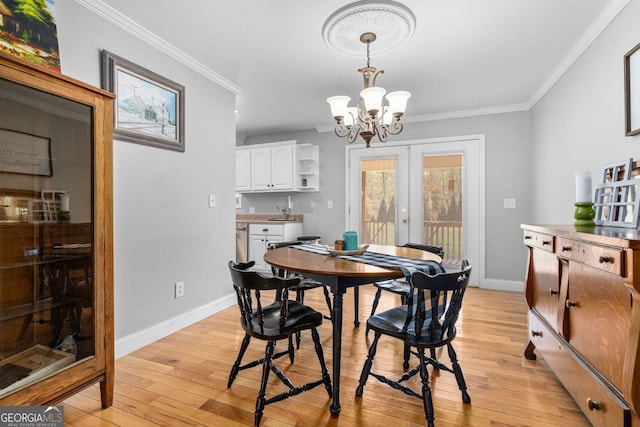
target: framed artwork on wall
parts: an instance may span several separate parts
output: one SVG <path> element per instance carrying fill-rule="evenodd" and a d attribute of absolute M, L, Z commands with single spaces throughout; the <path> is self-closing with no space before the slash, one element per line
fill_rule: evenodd
<path fill-rule="evenodd" d="M 638 44 L 624 56 L 625 93 L 625 116 L 626 136 L 632 136 L 640 133 L 640 44 Z"/>
<path fill-rule="evenodd" d="M 102 56 L 102 78 L 103 88 L 116 94 L 114 113 L 114 139 L 137 143 L 181 152 L 185 152 L 184 129 L 184 86 L 178 84 L 155 73 L 103 49 Z"/>

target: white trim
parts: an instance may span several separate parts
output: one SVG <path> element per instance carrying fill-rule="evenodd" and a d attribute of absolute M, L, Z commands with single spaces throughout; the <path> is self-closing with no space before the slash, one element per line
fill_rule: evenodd
<path fill-rule="evenodd" d="M 223 77 L 197 60 L 151 32 L 121 13 L 106 4 L 100 0 L 74 0 L 78 3 L 97 15 L 118 26 L 132 35 L 156 49 L 174 59 L 178 62 L 185 65 L 208 79 L 228 90 L 236 95 L 243 93 L 241 87 Z"/>
<path fill-rule="evenodd" d="M 215 301 L 187 312 L 178 315 L 174 317 L 116 340 L 115 343 L 115 358 L 117 359 L 141 348 L 193 324 L 237 303 L 235 294 L 232 293 Z"/>
<path fill-rule="evenodd" d="M 485 279 L 483 285 L 479 286 L 480 288 L 485 289 L 499 290 L 504 291 L 523 292 L 525 286 L 523 281 L 514 281 L 498 279 Z"/>

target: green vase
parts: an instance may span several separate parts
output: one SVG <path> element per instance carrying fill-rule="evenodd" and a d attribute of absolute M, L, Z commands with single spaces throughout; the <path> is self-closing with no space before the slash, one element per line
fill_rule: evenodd
<path fill-rule="evenodd" d="M 575 203 L 576 209 L 574 215 L 575 220 L 574 225 L 577 226 L 596 226 L 593 220 L 595 217 L 595 212 L 593 209 L 593 203 L 589 202 L 579 202 Z"/>

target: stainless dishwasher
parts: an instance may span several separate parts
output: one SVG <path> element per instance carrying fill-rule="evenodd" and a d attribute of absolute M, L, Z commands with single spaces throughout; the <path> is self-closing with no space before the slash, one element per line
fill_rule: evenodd
<path fill-rule="evenodd" d="M 248 224 L 245 222 L 236 222 L 236 262 L 248 262 Z"/>

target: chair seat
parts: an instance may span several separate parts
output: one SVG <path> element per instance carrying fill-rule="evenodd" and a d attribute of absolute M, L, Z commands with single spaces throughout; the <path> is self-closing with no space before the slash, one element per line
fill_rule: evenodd
<path fill-rule="evenodd" d="M 277 302 L 263 308 L 263 325 L 261 326 L 257 315 L 253 315 L 250 327 L 243 319 L 242 326 L 249 335 L 262 339 L 269 340 L 276 340 L 283 339 L 296 332 L 317 327 L 321 325 L 323 320 L 323 315 L 307 306 L 301 304 L 292 300 L 288 300 L 288 312 L 284 327 L 280 329 L 280 303 Z"/>
<path fill-rule="evenodd" d="M 374 331 L 386 335 L 392 336 L 403 340 L 413 347 L 419 347 L 426 348 L 439 347 L 452 340 L 455 336 L 455 329 L 454 327 L 451 334 L 442 338 L 432 339 L 435 337 L 440 337 L 442 333 L 442 325 L 437 322 L 433 322 L 433 329 L 429 330 L 423 330 L 420 337 L 416 337 L 415 333 L 414 322 L 410 322 L 405 330 L 405 325 L 407 314 L 407 306 L 403 305 L 371 316 L 367 321 L 368 328 Z M 431 316 L 429 311 L 425 313 L 427 317 Z"/>
<path fill-rule="evenodd" d="M 390 280 L 386 281 L 373 283 L 375 287 L 400 295 L 407 295 L 410 289 L 409 285 L 406 281 L 400 280 Z"/>

